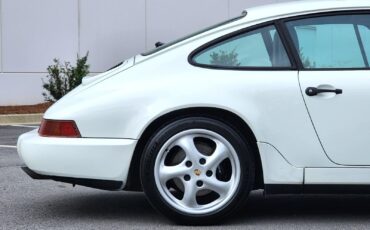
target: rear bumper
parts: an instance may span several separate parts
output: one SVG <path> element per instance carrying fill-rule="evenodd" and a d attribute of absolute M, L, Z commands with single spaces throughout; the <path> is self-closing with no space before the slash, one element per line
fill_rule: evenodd
<path fill-rule="evenodd" d="M 82 183 L 73 183 L 72 179 L 76 180 L 105 181 L 111 181 L 121 183 L 122 188 L 127 180 L 128 174 L 132 157 L 137 141 L 129 139 L 112 139 L 90 138 L 60 138 L 40 137 L 35 129 L 34 131 L 21 135 L 18 140 L 18 154 L 24 162 L 29 170 L 30 174 L 34 175 L 38 179 L 52 179 L 65 182 L 76 184 Z M 68 181 L 64 180 L 68 177 Z"/>

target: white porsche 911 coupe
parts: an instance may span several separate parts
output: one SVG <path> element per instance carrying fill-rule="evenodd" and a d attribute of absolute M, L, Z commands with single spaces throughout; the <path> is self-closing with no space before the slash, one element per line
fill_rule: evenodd
<path fill-rule="evenodd" d="M 266 194 L 286 193 L 370 193 L 370 0 L 337 1 L 300 1 L 253 8 L 247 10 L 239 17 L 168 44 L 157 43 L 157 48 L 124 61 L 120 66 L 94 77 L 84 78 L 81 85 L 52 106 L 46 113 L 39 129 L 20 136 L 18 143 L 19 154 L 25 163 L 24 171 L 35 179 L 48 179 L 96 188 L 114 190 L 144 191 L 152 206 L 175 222 L 186 224 L 215 223 L 236 212 L 243 204 L 251 190 L 264 189 Z"/>

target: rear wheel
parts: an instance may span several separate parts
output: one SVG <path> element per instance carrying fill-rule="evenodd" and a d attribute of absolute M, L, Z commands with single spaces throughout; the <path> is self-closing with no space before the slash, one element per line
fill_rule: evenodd
<path fill-rule="evenodd" d="M 188 118 L 176 121 L 159 130 L 151 139 L 146 147 L 141 164 L 141 175 L 144 192 L 152 205 L 159 211 L 174 221 L 183 224 L 211 224 L 219 221 L 236 211 L 243 203 L 253 186 L 254 180 L 254 165 L 253 154 L 249 145 L 232 127 L 213 119 L 200 118 Z"/>

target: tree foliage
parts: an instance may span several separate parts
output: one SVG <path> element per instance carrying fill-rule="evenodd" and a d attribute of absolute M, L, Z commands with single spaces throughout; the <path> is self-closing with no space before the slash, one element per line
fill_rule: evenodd
<path fill-rule="evenodd" d="M 88 53 L 83 57 L 77 56 L 76 66 L 72 66 L 69 62 L 64 62 L 63 64 L 57 59 L 53 60 L 54 64 L 47 67 L 47 72 L 48 70 L 47 82 L 43 82 L 43 88 L 48 92 L 43 92 L 43 95 L 46 101 L 57 101 L 69 92 L 81 84 L 83 78 L 89 74 L 89 66 L 87 63 Z"/>
<path fill-rule="evenodd" d="M 308 58 L 310 57 L 305 56 L 303 52 L 302 48 L 300 48 L 299 53 L 302 63 L 305 68 L 314 68 L 316 67 L 316 63 L 314 62 L 310 62 L 312 61 Z"/>
<path fill-rule="evenodd" d="M 240 66 L 240 62 L 238 60 L 238 53 L 235 52 L 235 50 L 233 50 L 230 52 L 229 52 L 221 50 L 217 52 L 213 52 L 210 54 L 211 60 L 212 61 L 210 61 L 212 65 L 221 66 Z"/>

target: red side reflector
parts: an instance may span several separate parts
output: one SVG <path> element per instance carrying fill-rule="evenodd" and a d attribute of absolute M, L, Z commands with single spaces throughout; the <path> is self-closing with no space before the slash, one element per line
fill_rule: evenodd
<path fill-rule="evenodd" d="M 40 136 L 49 137 L 57 137 L 76 138 L 80 138 L 81 136 L 77 127 L 76 123 L 73 121 L 69 121 L 51 120 L 43 119 L 40 127 L 38 132 Z"/>

